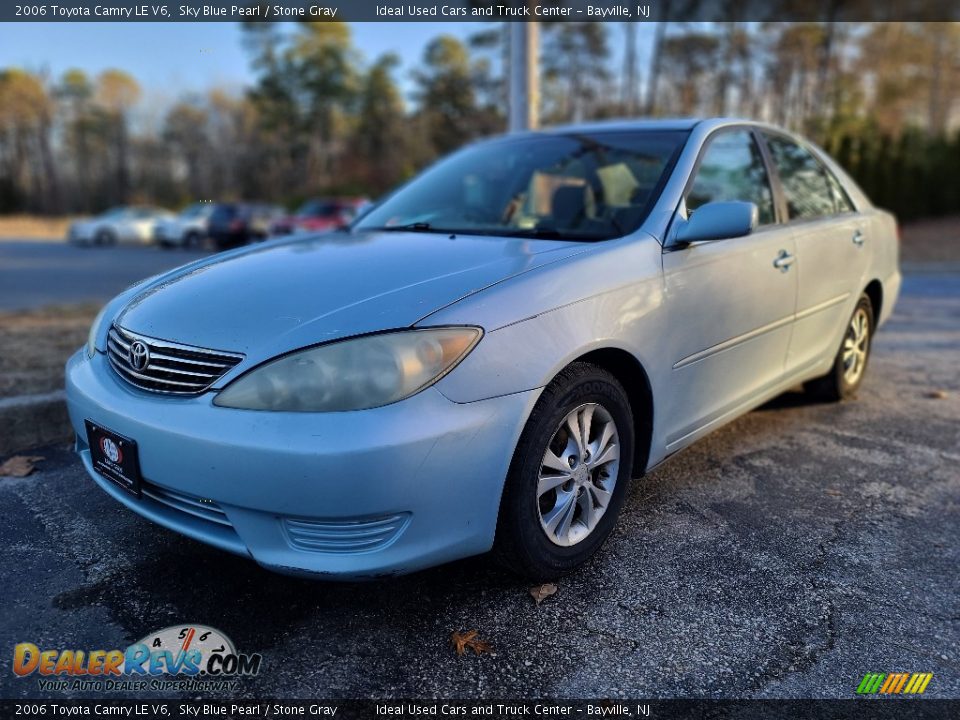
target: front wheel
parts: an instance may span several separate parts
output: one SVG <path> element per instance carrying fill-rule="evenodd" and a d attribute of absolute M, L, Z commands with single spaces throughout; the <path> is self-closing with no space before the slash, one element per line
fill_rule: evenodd
<path fill-rule="evenodd" d="M 872 304 L 868 296 L 864 293 L 860 298 L 847 327 L 842 344 L 835 358 L 833 366 L 828 374 L 805 384 L 805 390 L 818 399 L 829 402 L 833 402 L 851 398 L 859 388 L 864 378 L 871 350 L 874 319 Z"/>
<path fill-rule="evenodd" d="M 594 555 L 614 528 L 631 475 L 634 447 L 633 419 L 628 397 L 618 380 L 607 371 L 586 363 L 575 363 L 563 370 L 541 395 L 523 431 L 512 462 L 502 498 L 494 552 L 501 563 L 535 582 L 552 579 L 574 570 Z"/>

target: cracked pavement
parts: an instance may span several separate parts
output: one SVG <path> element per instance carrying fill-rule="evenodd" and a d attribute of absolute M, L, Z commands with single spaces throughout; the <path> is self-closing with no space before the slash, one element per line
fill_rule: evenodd
<path fill-rule="evenodd" d="M 163 530 L 108 499 L 65 448 L 46 448 L 40 471 L 28 478 L 0 480 L 6 552 L 0 558 L 2 607 L 0 697 L 41 697 L 35 678 L 18 679 L 8 670 L 14 643 L 28 641 L 50 648 L 120 648 L 155 629 L 191 621 L 215 626 L 231 637 L 240 651 L 264 654 L 264 672 L 241 686 L 244 697 L 557 697 L 850 698 L 865 672 L 933 672 L 925 697 L 960 698 L 960 274 L 910 274 L 895 316 L 877 337 L 866 382 L 857 400 L 839 405 L 813 405 L 799 393 L 788 394 L 707 437 L 634 484 L 619 525 L 600 555 L 537 607 L 523 585 L 481 557 L 385 582 L 326 584 L 277 576 L 240 559 Z M 495 655 L 456 657 L 449 642 L 450 632 L 473 629 L 494 646 Z"/>

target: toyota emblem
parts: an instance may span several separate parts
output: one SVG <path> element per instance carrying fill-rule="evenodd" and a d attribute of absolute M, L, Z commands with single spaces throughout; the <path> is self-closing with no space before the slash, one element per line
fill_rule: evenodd
<path fill-rule="evenodd" d="M 150 358 L 149 348 L 141 341 L 138 340 L 131 343 L 128 353 L 129 362 L 132 368 L 137 371 L 142 371 L 147 368 Z"/>

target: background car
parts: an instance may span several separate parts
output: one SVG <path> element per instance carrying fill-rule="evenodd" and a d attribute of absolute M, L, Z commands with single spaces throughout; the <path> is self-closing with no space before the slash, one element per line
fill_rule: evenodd
<path fill-rule="evenodd" d="M 347 225 L 370 204 L 370 199 L 363 197 L 356 198 L 334 198 L 310 200 L 302 205 L 295 214 L 281 219 L 272 225 L 271 235 L 285 235 L 306 232 L 320 232 L 338 229 Z"/>
<path fill-rule="evenodd" d="M 217 250 L 240 246 L 253 241 L 262 241 L 270 236 L 272 226 L 283 211 L 278 207 L 264 204 L 239 202 L 241 203 L 223 203 L 216 206 L 210 216 L 208 224 L 208 234 Z"/>
<path fill-rule="evenodd" d="M 122 206 L 111 209 L 92 219 L 74 222 L 69 228 L 67 238 L 68 242 L 82 244 L 109 245 L 119 243 L 136 243 L 147 244 L 153 242 L 155 225 L 158 221 L 170 219 L 174 216 L 167 210 L 144 206 Z"/>
<path fill-rule="evenodd" d="M 162 247 L 177 247 L 188 248 L 200 246 L 207 237 L 209 220 L 216 206 L 212 203 L 196 203 L 186 208 L 174 217 L 157 221 L 154 228 L 154 238 Z"/>

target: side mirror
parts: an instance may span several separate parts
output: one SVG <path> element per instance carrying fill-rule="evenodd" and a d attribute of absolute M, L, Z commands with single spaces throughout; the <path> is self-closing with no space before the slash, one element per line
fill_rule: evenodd
<path fill-rule="evenodd" d="M 687 243 L 718 240 L 740 237 L 750 234 L 758 224 L 758 208 L 754 203 L 739 201 L 714 201 L 706 204 L 692 212 L 687 220 L 682 220 L 675 237 L 675 243 Z"/>

